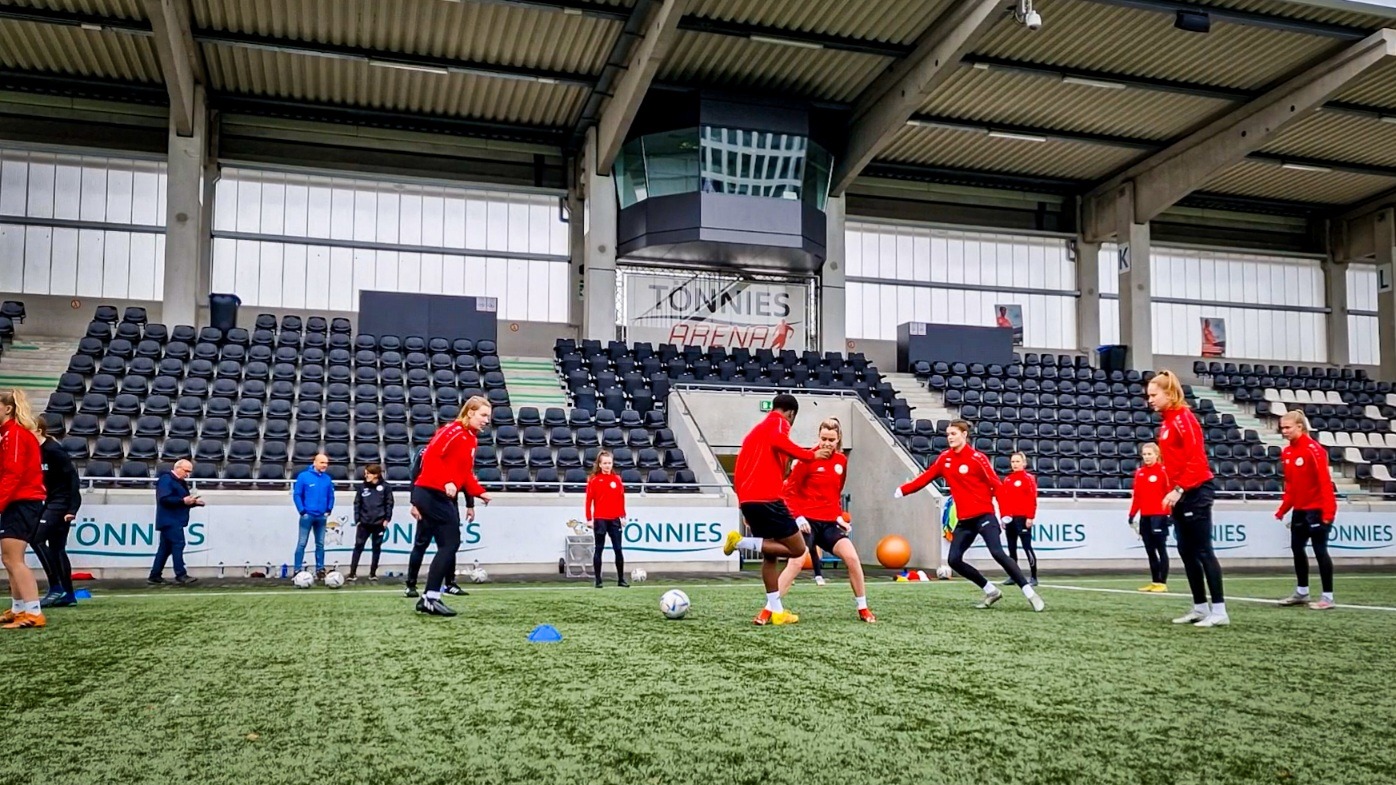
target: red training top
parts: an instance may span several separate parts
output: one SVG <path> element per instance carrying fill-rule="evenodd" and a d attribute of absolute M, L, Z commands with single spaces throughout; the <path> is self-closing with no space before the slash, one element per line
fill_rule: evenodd
<path fill-rule="evenodd" d="M 1326 449 L 1310 436 L 1305 434 L 1284 447 L 1282 453 L 1284 480 L 1284 495 L 1275 517 L 1281 518 L 1292 509 L 1299 510 L 1320 510 L 1325 524 L 1334 521 L 1336 514 L 1336 493 L 1329 470 L 1329 463 Z"/>
<path fill-rule="evenodd" d="M 587 484 L 584 505 L 584 514 L 587 521 L 599 519 L 606 520 L 616 520 L 625 518 L 625 489 L 618 474 L 612 473 L 598 473 L 590 478 Z"/>
<path fill-rule="evenodd" d="M 997 494 L 1000 515 L 1004 517 L 1023 517 L 1031 520 L 1036 518 L 1038 489 L 1037 482 L 1034 476 L 1025 470 L 1012 472 L 1005 478 Z"/>
<path fill-rule="evenodd" d="M 1173 487 L 1169 482 L 1168 475 L 1162 463 L 1156 463 L 1151 466 L 1142 466 L 1135 472 L 1133 484 L 1133 496 L 1128 518 L 1133 519 L 1136 515 L 1151 516 L 1167 516 L 1170 512 L 1163 506 L 1163 500 Z"/>
<path fill-rule="evenodd" d="M 740 503 L 756 503 L 771 502 L 781 500 L 788 459 L 807 461 L 814 460 L 814 453 L 795 444 L 789 439 L 790 423 L 778 412 L 773 411 L 750 431 L 742 443 L 735 466 L 735 489 Z"/>
<path fill-rule="evenodd" d="M 444 492 L 446 484 L 452 484 L 472 497 L 480 497 L 486 492 L 475 477 L 473 471 L 473 463 L 478 439 L 474 432 L 457 422 L 453 422 L 437 430 L 424 451 L 421 462 L 421 470 L 414 485 Z"/>
<path fill-rule="evenodd" d="M 835 452 L 825 460 L 799 461 L 794 464 L 784 487 L 784 499 L 792 515 L 818 521 L 836 521 L 842 513 L 842 498 L 847 469 L 847 458 L 842 452 Z"/>
<path fill-rule="evenodd" d="M 42 462 L 39 442 L 35 435 L 20 425 L 17 419 L 11 419 L 0 427 L 0 511 L 16 501 L 46 501 L 46 491 L 43 482 Z"/>
<path fill-rule="evenodd" d="M 946 479 L 960 520 L 994 514 L 993 498 L 1000 491 L 1002 484 L 987 456 L 967 445 L 958 451 L 948 450 L 938 456 L 920 476 L 900 488 L 903 495 L 909 495 L 922 489 L 934 479 L 941 477 Z"/>
<path fill-rule="evenodd" d="M 1180 407 L 1163 412 L 1163 422 L 1159 429 L 1157 442 L 1159 446 L 1161 461 L 1170 480 L 1185 490 L 1192 490 L 1212 479 L 1214 475 L 1208 463 L 1202 427 L 1192 410 L 1186 407 Z"/>

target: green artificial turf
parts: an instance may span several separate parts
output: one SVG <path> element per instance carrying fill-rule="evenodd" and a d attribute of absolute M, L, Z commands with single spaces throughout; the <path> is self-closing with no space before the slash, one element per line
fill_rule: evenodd
<path fill-rule="evenodd" d="M 869 593 L 879 624 L 857 622 L 847 585 L 798 583 L 788 602 L 803 618 L 798 626 L 757 628 L 748 624 L 763 596 L 754 580 L 672 583 L 659 578 L 633 588 L 488 585 L 453 603 L 463 614 L 452 621 L 417 616 L 390 588 L 267 592 L 201 589 L 102 594 L 77 608 L 50 611 L 50 628 L 0 635 L 8 679 L 3 710 L 11 751 L 0 763 L 0 783 L 714 783 L 1095 783 L 1285 783 L 1323 785 L 1396 782 L 1396 748 L 1388 735 L 1396 715 L 1391 659 L 1396 640 L 1396 611 L 1347 609 L 1324 613 L 1232 601 L 1233 627 L 1207 631 L 1168 624 L 1189 605 L 1185 598 L 1059 589 L 1043 580 L 1048 612 L 1034 615 L 1014 589 L 991 611 L 976 611 L 977 590 L 962 580 L 921 586 L 877 581 Z M 1339 584 L 1339 602 L 1396 607 L 1396 578 L 1363 574 Z M 1237 577 L 1229 586 L 1234 596 L 1279 598 L 1291 589 L 1290 580 Z M 689 619 L 666 622 L 656 608 L 661 591 L 678 585 L 693 598 Z M 540 622 L 554 624 L 566 638 L 561 644 L 529 644 L 525 635 Z M 1134 588 L 1140 580 L 1060 579 L 1054 582 L 1093 589 Z"/>

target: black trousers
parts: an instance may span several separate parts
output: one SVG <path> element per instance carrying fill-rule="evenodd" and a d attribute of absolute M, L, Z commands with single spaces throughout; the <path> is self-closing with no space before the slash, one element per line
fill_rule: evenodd
<path fill-rule="evenodd" d="M 1318 565 L 1323 593 L 1333 592 L 1333 564 L 1327 549 L 1332 526 L 1323 522 L 1321 510 L 1295 510 L 1292 515 L 1291 524 L 1291 548 L 1293 553 L 1297 583 L 1301 587 L 1307 587 L 1309 582 L 1309 568 L 1305 545 L 1311 544 Z"/>
<path fill-rule="evenodd" d="M 1222 571 L 1212 546 L 1212 509 L 1215 496 L 1215 484 L 1211 480 L 1185 493 L 1172 510 L 1178 553 L 1186 573 L 1194 604 L 1207 603 L 1209 591 L 1212 604 L 1224 603 Z"/>
<path fill-rule="evenodd" d="M 1005 525 L 1009 558 L 1016 563 L 1018 546 L 1020 541 L 1030 568 L 1030 575 L 1033 579 L 1037 579 L 1037 559 L 1032 546 L 1032 530 L 1027 524 L 1027 517 L 1015 516 L 1010 519 L 1009 523 Z"/>
<path fill-rule="evenodd" d="M 617 572 L 619 581 L 624 579 L 624 559 L 622 549 L 622 542 L 623 522 L 619 519 L 594 519 L 594 541 L 593 564 L 594 574 L 596 582 L 600 583 L 602 579 L 602 560 L 606 541 L 608 536 L 613 549 Z"/>
<path fill-rule="evenodd" d="M 72 523 L 64 520 L 67 504 L 53 506 L 46 506 L 42 514 L 37 535 L 30 544 L 41 564 L 46 576 L 50 592 L 62 591 L 71 595 L 75 592 L 71 576 L 71 566 L 67 551 L 67 543 Z"/>
<path fill-rule="evenodd" d="M 1166 516 L 1142 516 L 1139 525 L 1139 533 L 1148 557 L 1152 582 L 1166 585 L 1170 567 L 1167 546 L 1168 529 L 1170 518 Z"/>
<path fill-rule="evenodd" d="M 416 586 L 426 550 L 430 547 L 433 540 L 434 529 L 424 521 L 418 521 L 415 527 L 413 547 L 410 553 L 407 573 L 405 582 L 406 586 Z M 447 570 L 446 585 L 455 585 L 456 561 L 456 555 L 453 551 Z"/>
<path fill-rule="evenodd" d="M 461 524 L 459 508 L 455 500 L 450 498 L 443 492 L 415 485 L 412 492 L 412 503 L 422 516 L 419 526 L 426 530 L 430 542 L 434 540 L 437 550 L 429 568 L 425 592 L 439 592 L 449 576 L 453 575 L 457 552 L 461 542 Z M 417 539 L 422 539 L 420 531 Z"/>
<path fill-rule="evenodd" d="M 954 530 L 948 560 L 948 564 L 953 570 L 982 588 L 989 582 L 977 569 L 963 560 L 964 553 L 974 542 L 977 537 L 982 536 L 986 546 L 994 559 L 1007 573 L 1011 582 L 1017 586 L 1024 586 L 1027 582 L 1017 564 L 1008 557 L 1002 545 L 1000 535 L 1000 524 L 990 515 L 984 515 L 960 520 Z"/>
<path fill-rule="evenodd" d="M 376 576 L 381 554 L 387 523 L 375 524 L 361 524 L 356 527 L 355 544 L 351 560 L 350 575 L 356 575 L 361 556 L 366 544 L 371 541 L 371 554 L 370 577 Z M 420 557 L 417 564 L 420 565 Z"/>

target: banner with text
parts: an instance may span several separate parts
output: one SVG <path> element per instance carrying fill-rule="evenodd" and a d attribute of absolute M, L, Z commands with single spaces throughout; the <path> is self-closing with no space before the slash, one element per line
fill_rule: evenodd
<path fill-rule="evenodd" d="M 186 561 L 190 567 L 261 567 L 292 562 L 298 531 L 296 514 L 267 506 L 211 506 L 194 510 L 186 535 Z M 555 563 L 564 556 L 566 536 L 591 534 L 572 508 L 544 506 L 501 506 L 479 509 L 476 521 L 462 524 L 461 561 L 488 564 Z M 738 510 L 724 507 L 632 507 L 623 531 L 625 552 L 633 560 L 678 562 L 723 561 L 722 542 L 725 533 L 738 525 Z M 154 526 L 152 505 L 84 505 L 69 535 L 69 552 L 74 568 L 148 566 L 157 551 L 158 536 Z M 405 563 L 412 547 L 414 526 L 407 504 L 398 505 L 383 548 L 386 563 Z M 332 514 L 326 538 L 326 563 L 348 563 L 354 544 L 354 526 Z M 313 542 L 307 548 L 306 563 L 313 563 Z"/>
<path fill-rule="evenodd" d="M 807 287 L 803 284 L 792 282 L 745 281 L 720 277 L 635 273 L 626 277 L 627 338 L 632 342 L 669 343 L 679 346 L 740 348 L 803 351 L 806 347 L 807 321 Z"/>

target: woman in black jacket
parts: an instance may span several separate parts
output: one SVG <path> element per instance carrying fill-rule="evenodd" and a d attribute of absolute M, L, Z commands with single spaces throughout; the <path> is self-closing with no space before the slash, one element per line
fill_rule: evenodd
<path fill-rule="evenodd" d="M 392 488 L 383 478 L 381 467 L 377 464 L 371 464 L 364 468 L 364 480 L 355 496 L 354 511 L 356 527 L 355 542 L 348 579 L 352 581 L 357 580 L 357 568 L 366 543 L 371 539 L 372 551 L 369 580 L 376 581 L 384 536 L 391 521 L 394 501 Z"/>
<path fill-rule="evenodd" d="M 46 498 L 36 537 L 31 544 L 47 576 L 49 591 L 40 601 L 43 608 L 72 606 L 77 602 L 71 576 L 71 566 L 66 549 L 71 525 L 81 505 L 80 482 L 78 473 L 70 458 L 57 440 L 47 437 L 45 422 L 40 419 L 38 426 L 41 442 L 40 450 Z"/>

